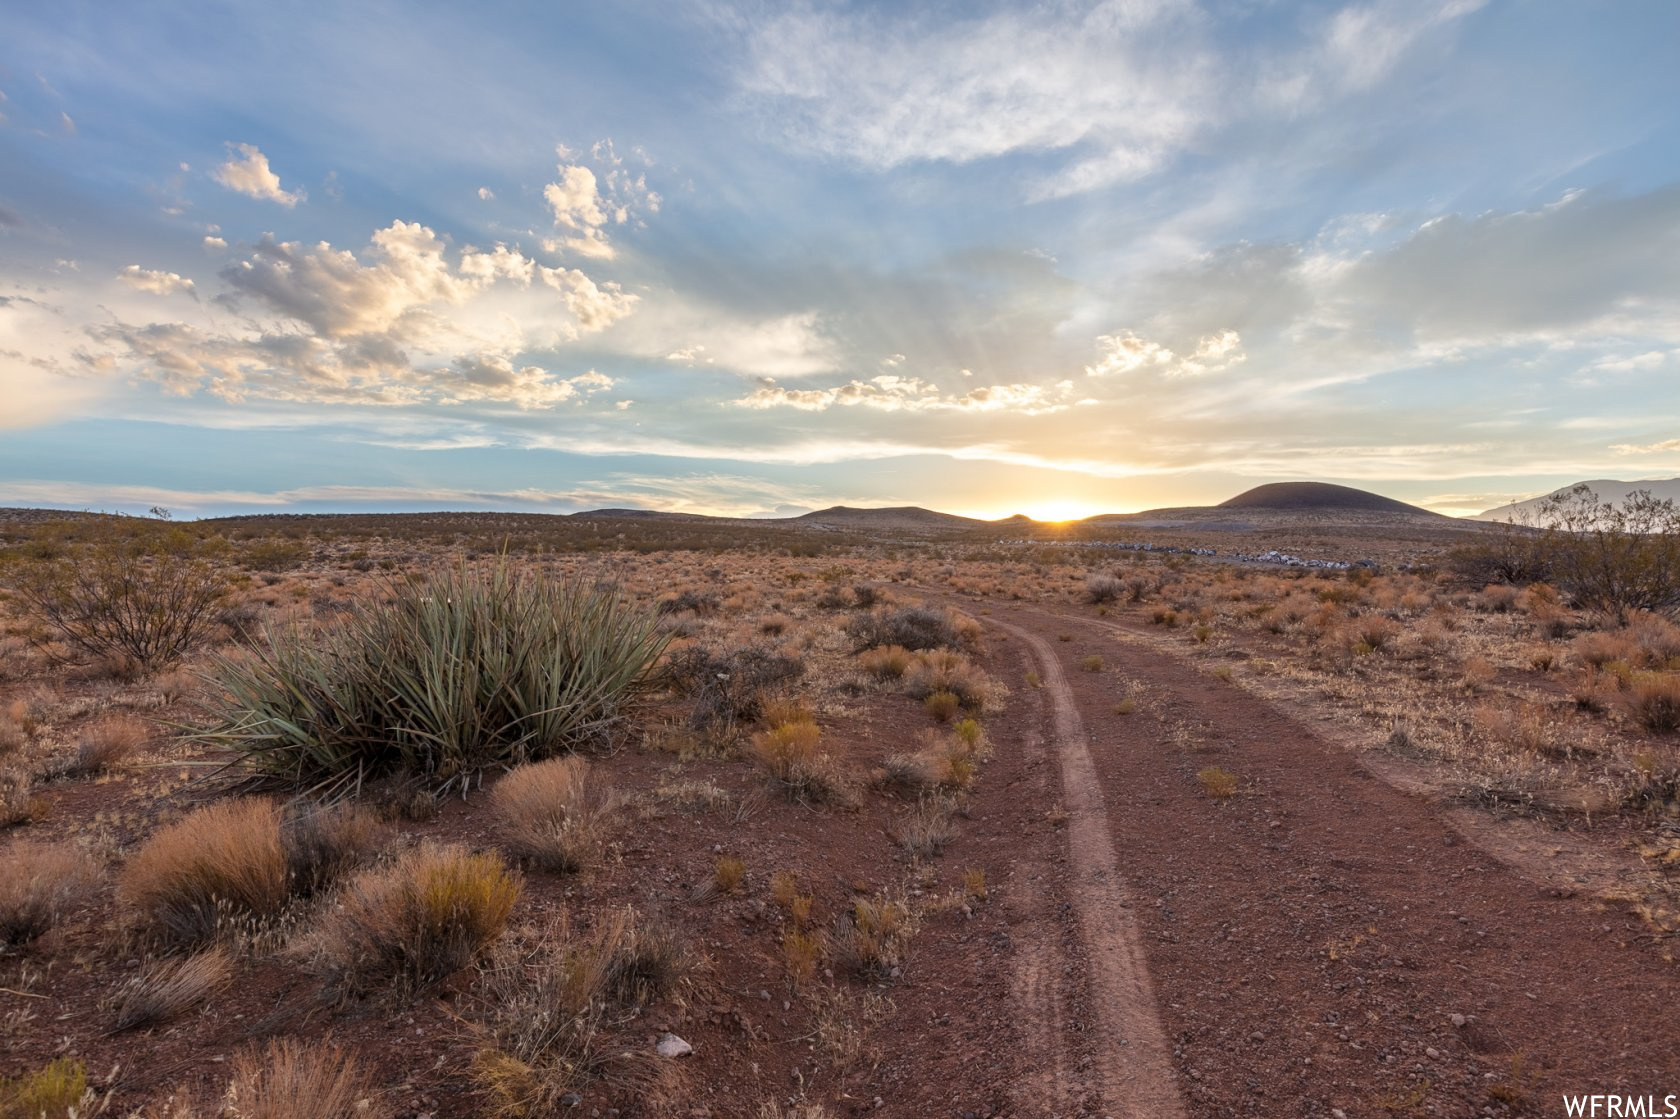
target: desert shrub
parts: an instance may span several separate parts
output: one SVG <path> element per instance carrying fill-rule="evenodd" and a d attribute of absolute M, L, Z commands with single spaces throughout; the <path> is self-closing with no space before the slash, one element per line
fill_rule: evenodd
<path fill-rule="evenodd" d="M 970 710 L 982 710 L 992 705 L 998 697 L 998 687 L 986 673 L 963 654 L 946 650 L 917 653 L 904 677 L 906 690 L 913 698 L 926 699 L 933 694 L 941 692 L 954 695 L 961 706 Z"/>
<path fill-rule="evenodd" d="M 773 690 L 804 674 L 804 664 L 797 658 L 760 646 L 745 646 L 722 652 L 691 645 L 671 655 L 665 669 L 675 689 L 694 698 L 689 722 L 697 729 L 729 731 L 738 723 L 759 718 Z"/>
<path fill-rule="evenodd" d="M 418 989 L 445 979 L 469 965 L 502 931 L 522 889 L 520 881 L 495 854 L 469 852 L 460 847 L 429 845 L 417 848 L 389 867 L 365 872 L 347 886 L 341 904 L 325 918 L 317 934 L 317 964 L 332 989 L 344 994 L 365 994 L 381 984 L 394 983 L 406 989 Z"/>
<path fill-rule="evenodd" d="M 1606 614 L 1622 624 L 1636 611 L 1672 615 L 1680 611 L 1680 511 L 1671 499 L 1657 499 L 1649 491 L 1635 491 L 1620 503 L 1602 502 L 1585 483 L 1547 499 L 1537 517 L 1543 527 L 1541 545 L 1552 567 L 1552 581 L 1569 593 L 1576 606 Z"/>
<path fill-rule="evenodd" d="M 739 890 L 744 880 L 746 867 L 744 861 L 738 857 L 729 855 L 721 855 L 715 862 L 712 883 L 716 893 L 733 894 Z"/>
<path fill-rule="evenodd" d="M 1680 676 L 1662 673 L 1640 673 L 1634 677 L 1625 697 L 1629 713 L 1644 729 L 1653 733 L 1669 733 L 1680 729 Z"/>
<path fill-rule="evenodd" d="M 813 979 L 826 946 L 825 940 L 819 931 L 806 930 L 796 925 L 784 930 L 781 944 L 784 964 L 791 984 L 800 988 Z"/>
<path fill-rule="evenodd" d="M 232 918 L 265 917 L 276 913 L 288 899 L 287 866 L 280 839 L 280 809 L 267 799 L 232 800 L 205 806 L 154 833 L 124 867 L 118 894 L 136 914 L 140 932 L 169 947 L 190 947 L 213 939 Z"/>
<path fill-rule="evenodd" d="M 1625 634 L 1596 631 L 1580 634 L 1573 642 L 1571 646 L 1577 660 L 1582 664 L 1595 669 L 1601 669 L 1614 662 L 1629 662 L 1636 657 L 1637 647 Z"/>
<path fill-rule="evenodd" d="M 896 645 L 912 651 L 970 646 L 977 641 L 978 628 L 971 620 L 958 616 L 954 612 L 919 606 L 910 606 L 894 609 L 878 609 L 854 616 L 847 624 L 847 631 L 860 649 L 881 646 Z"/>
<path fill-rule="evenodd" d="M 281 827 L 280 837 L 290 892 L 302 896 L 311 896 L 335 884 L 370 859 L 385 842 L 388 830 L 375 814 L 363 807 L 345 802 L 324 806 L 307 802 L 288 813 Z"/>
<path fill-rule="evenodd" d="M 17 843 L 0 856 L 0 946 L 16 947 L 28 944 L 42 936 L 59 922 L 67 909 L 85 892 L 91 877 L 87 860 L 79 851 L 66 847 L 32 843 Z"/>
<path fill-rule="evenodd" d="M 673 928 L 660 921 L 636 919 L 626 910 L 620 927 L 608 939 L 610 951 L 604 986 L 614 1003 L 624 1007 L 641 1007 L 670 991 L 688 970 L 692 961 Z"/>
<path fill-rule="evenodd" d="M 938 723 L 949 723 L 961 708 L 961 699 L 955 694 L 948 691 L 940 690 L 928 694 L 924 700 L 924 708 Z"/>
<path fill-rule="evenodd" d="M 653 993 L 638 973 L 645 968 L 658 969 L 660 983 L 674 982 L 676 963 L 666 956 L 674 942 L 656 948 L 653 941 L 640 942 L 660 956 L 658 960 L 639 955 L 638 934 L 628 912 L 619 912 L 584 937 L 574 937 L 564 918 L 535 939 L 529 951 L 508 945 L 492 953 L 477 991 L 482 1001 L 480 1047 L 473 1064 L 474 1077 L 489 1095 L 489 1115 L 511 1118 L 556 1114 L 564 1097 L 585 1087 L 594 1079 L 610 1076 L 619 1083 L 651 1082 L 655 1074 L 646 1056 L 605 1045 L 602 1033 L 611 1023 L 607 1014 L 614 1004 L 631 1006 Z"/>
<path fill-rule="evenodd" d="M 658 602 L 657 613 L 662 616 L 686 611 L 703 616 L 715 613 L 719 605 L 719 597 L 715 594 L 688 589 Z"/>
<path fill-rule="evenodd" d="M 167 1023 L 206 1001 L 229 982 L 232 976 L 233 958 L 224 947 L 217 946 L 192 956 L 156 964 L 126 983 L 112 1001 L 113 1030 L 120 1031 L 143 1028 Z"/>
<path fill-rule="evenodd" d="M 33 780 L 29 772 L 20 768 L 0 769 L 0 830 L 31 822 L 43 808 L 44 802 L 35 796 L 33 790 Z"/>
<path fill-rule="evenodd" d="M 1117 576 L 1106 574 L 1091 574 L 1085 579 L 1085 593 L 1087 601 L 1094 604 L 1107 604 L 1118 600 L 1126 591 L 1124 583 Z"/>
<path fill-rule="evenodd" d="M 540 759 L 604 738 L 621 723 L 664 645 L 650 614 L 625 605 L 610 591 L 517 572 L 505 560 L 485 569 L 457 568 L 391 587 L 389 600 L 377 600 L 322 635 L 277 630 L 246 659 L 218 658 L 213 675 L 222 695 L 196 739 L 232 751 L 244 772 L 332 791 L 349 789 L 369 778 L 399 773 L 445 789 L 487 768 Z"/>
<path fill-rule="evenodd" d="M 82 733 L 72 753 L 47 767 L 47 777 L 78 777 L 103 773 L 120 767 L 150 739 L 150 730 L 146 724 L 132 718 L 114 717 L 97 722 Z"/>
<path fill-rule="evenodd" d="M 1680 667 L 1680 641 L 1680 627 L 1663 617 L 1647 613 L 1638 613 L 1631 618 L 1626 630 L 1627 636 L 1639 649 L 1644 662 L 1655 667 Z"/>
<path fill-rule="evenodd" d="M 1223 799 L 1234 796 L 1238 789 L 1238 779 L 1236 775 L 1220 767 L 1214 766 L 1204 768 L 1198 772 L 1197 778 L 1204 791 L 1212 798 Z"/>
<path fill-rule="evenodd" d="M 812 722 L 801 721 L 774 726 L 753 736 L 750 745 L 751 756 L 788 798 L 797 802 L 845 804 L 850 802 L 849 784 L 838 762 L 822 748 L 820 729 Z"/>
<path fill-rule="evenodd" d="M 83 1061 L 61 1056 L 34 1072 L 23 1074 L 15 1078 L 0 1078 L 0 1119 L 72 1119 L 89 1094 L 87 1074 Z"/>
<path fill-rule="evenodd" d="M 92 657 L 131 662 L 146 670 L 155 670 L 176 660 L 200 643 L 213 627 L 217 608 L 227 593 L 228 583 L 211 558 L 214 548 L 179 529 L 163 534 L 139 533 L 127 538 L 115 536 L 76 546 L 66 555 L 24 564 L 13 573 L 12 585 L 20 601 L 75 650 Z"/>
<path fill-rule="evenodd" d="M 309 1042 L 287 1038 L 270 1041 L 264 1050 L 244 1050 L 235 1058 L 233 1077 L 228 1093 L 231 1114 L 246 1119 L 382 1119 L 392 1113 L 369 1070 L 365 1069 L 351 1051 L 333 1042 Z"/>
<path fill-rule="evenodd" d="M 936 794 L 919 798 L 916 804 L 904 812 L 891 828 L 890 837 L 908 853 L 915 858 L 927 858 L 939 855 L 955 835 L 955 828 L 952 822 L 955 806 L 948 797 Z"/>
<path fill-rule="evenodd" d="M 902 678 L 912 663 L 912 654 L 902 646 L 888 645 L 864 650 L 858 656 L 858 665 L 867 673 L 879 680 L 890 680 Z"/>
<path fill-rule="evenodd" d="M 520 766 L 499 781 L 492 793 L 492 804 L 498 816 L 504 843 L 516 857 L 529 859 L 539 867 L 554 872 L 576 872 L 594 858 L 617 813 L 620 799 L 586 759 L 574 756 Z"/>
<path fill-rule="evenodd" d="M 856 900 L 848 917 L 837 922 L 834 937 L 835 963 L 840 970 L 858 979 L 873 981 L 889 978 L 902 966 L 908 944 L 916 929 L 909 906 L 899 899 L 883 898 Z"/>
<path fill-rule="evenodd" d="M 1083 657 L 1080 663 L 1081 670 L 1093 673 L 1101 672 L 1104 667 L 1104 659 L 1099 655 L 1090 655 Z"/>

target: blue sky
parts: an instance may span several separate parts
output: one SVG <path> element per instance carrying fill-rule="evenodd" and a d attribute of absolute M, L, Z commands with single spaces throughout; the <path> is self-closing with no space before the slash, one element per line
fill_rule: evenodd
<path fill-rule="evenodd" d="M 846 504 L 918 504 L 980 515 L 1062 516 L 1219 500 L 1258 482 L 1307 477 L 1363 486 L 1449 512 L 1473 512 L 1585 477 L 1647 478 L 1680 475 L 1680 15 L 1668 0 L 1588 4 L 1486 0 L 889 4 L 628 3 L 359 5 L 19 4 L 0 8 L 0 503 L 205 513 L 268 509 L 585 508 L 619 504 L 756 516 Z"/>

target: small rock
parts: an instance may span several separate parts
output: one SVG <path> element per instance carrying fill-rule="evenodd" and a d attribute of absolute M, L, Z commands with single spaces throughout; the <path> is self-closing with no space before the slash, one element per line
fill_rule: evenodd
<path fill-rule="evenodd" d="M 1347 1119 L 1346 1113 L 1341 1109 L 1332 1109 L 1330 1114 L 1331 1114 L 1332 1119 Z"/>
<path fill-rule="evenodd" d="M 689 1055 L 693 1052 L 693 1047 L 687 1041 L 672 1033 L 665 1033 L 658 1041 L 656 1045 L 656 1051 L 659 1056 L 667 1058 L 677 1058 Z"/>
<path fill-rule="evenodd" d="M 1465 1015 L 1458 1013 L 1454 1013 L 1449 1016 L 1449 1020 L 1454 1027 L 1459 1028 L 1465 1027 L 1468 1023 L 1468 1019 Z"/>
<path fill-rule="evenodd" d="M 568 1092 L 561 1097 L 559 1101 L 560 1106 L 570 1108 L 580 1105 L 582 1101 L 582 1097 L 578 1093 L 572 1092 Z"/>
<path fill-rule="evenodd" d="M 1425 1054 L 1429 1059 L 1436 1059 L 1440 1056 L 1439 1051 L 1432 1047 L 1426 1047 Z"/>

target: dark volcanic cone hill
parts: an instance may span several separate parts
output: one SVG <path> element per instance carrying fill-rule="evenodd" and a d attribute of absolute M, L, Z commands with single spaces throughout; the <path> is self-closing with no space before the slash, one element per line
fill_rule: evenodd
<path fill-rule="evenodd" d="M 1321 511 L 1325 512 L 1350 511 L 1373 513 L 1392 513 L 1426 517 L 1441 516 L 1424 509 L 1374 493 L 1347 486 L 1317 482 L 1280 482 L 1260 485 L 1220 503 L 1216 508 L 1230 510 L 1267 510 L 1301 512 Z"/>

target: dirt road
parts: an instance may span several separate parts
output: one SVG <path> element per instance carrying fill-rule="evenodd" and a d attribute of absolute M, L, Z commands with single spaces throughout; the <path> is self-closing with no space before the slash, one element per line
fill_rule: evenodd
<path fill-rule="evenodd" d="M 1027 766 L 1038 748 L 1056 772 L 1040 789 L 1060 796 L 1067 817 L 1057 833 L 1062 872 L 1052 880 L 1014 870 L 1001 920 L 1011 929 L 1013 1113 L 1187 1116 L 1564 1115 L 1563 1093 L 1680 1094 L 1680 1022 L 1672 1016 L 1677 986 L 1667 947 L 1621 907 L 1549 887 L 1508 868 L 1451 826 L 1445 807 L 1376 779 L 1347 751 L 1258 698 L 1085 614 L 999 605 L 984 619 L 1041 736 L 1025 745 Z M 1021 786 L 982 792 L 981 843 L 1019 834 L 1024 859 L 1042 809 Z M 1236 777 L 1235 795 L 1213 796 L 1198 775 L 1215 767 Z M 1042 686 L 1019 683 L 1030 668 Z"/>

